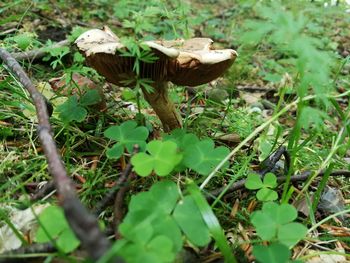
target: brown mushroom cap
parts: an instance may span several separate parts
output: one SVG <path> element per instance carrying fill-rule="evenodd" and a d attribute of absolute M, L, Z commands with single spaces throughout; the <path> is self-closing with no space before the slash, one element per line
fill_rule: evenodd
<path fill-rule="evenodd" d="M 195 86 L 210 82 L 224 73 L 232 64 L 237 56 L 237 53 L 233 49 L 215 50 L 212 49 L 212 40 L 208 38 L 194 38 L 187 40 L 161 41 L 147 41 L 143 43 L 149 46 L 158 59 L 153 63 L 148 63 L 142 62 L 140 65 L 140 77 L 151 79 L 156 82 L 161 81 L 170 81 L 178 85 Z M 87 63 L 110 82 L 122 86 L 132 86 L 131 80 L 135 78 L 134 66 L 135 58 L 131 57 L 122 56 L 122 51 L 125 47 L 118 38 L 107 26 L 103 30 L 95 29 L 90 30 L 79 36 L 75 43 L 80 51 L 84 53 Z M 129 84 L 124 83 L 129 80 Z"/>

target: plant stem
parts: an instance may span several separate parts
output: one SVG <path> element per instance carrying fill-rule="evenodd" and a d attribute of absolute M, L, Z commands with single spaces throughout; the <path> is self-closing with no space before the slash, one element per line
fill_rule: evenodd
<path fill-rule="evenodd" d="M 176 109 L 175 106 L 168 96 L 168 82 L 155 82 L 151 85 L 155 90 L 151 93 L 147 92 L 142 86 L 142 89 L 144 96 L 147 101 L 152 107 L 155 112 L 161 121 L 165 132 L 168 132 L 174 129 L 182 127 L 182 123 L 181 118 Z"/>

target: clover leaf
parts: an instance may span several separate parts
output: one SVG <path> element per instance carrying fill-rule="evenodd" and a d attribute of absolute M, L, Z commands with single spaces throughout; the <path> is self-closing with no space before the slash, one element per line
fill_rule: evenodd
<path fill-rule="evenodd" d="M 73 251 L 79 246 L 80 242 L 75 236 L 68 224 L 65 218 L 63 211 L 60 207 L 54 206 L 50 206 L 43 211 L 39 216 L 40 224 L 35 237 L 35 241 L 39 243 L 45 243 L 50 241 L 54 239 L 56 244 L 63 252 L 68 253 Z"/>
<path fill-rule="evenodd" d="M 210 138 L 205 140 L 199 141 L 191 145 L 185 149 L 184 156 L 184 163 L 187 167 L 192 169 L 198 173 L 202 175 L 207 175 L 226 157 L 229 153 L 229 149 L 222 146 L 215 148 L 214 142 Z"/>
<path fill-rule="evenodd" d="M 259 175 L 254 173 L 250 173 L 252 174 L 249 174 L 245 183 L 246 188 L 251 190 L 255 190 L 259 189 L 259 190 L 256 195 L 258 200 L 263 201 L 272 201 L 277 200 L 278 196 L 277 192 L 271 189 L 271 188 L 275 188 L 277 185 L 277 180 L 276 176 L 272 173 L 266 173 L 262 181 Z"/>
<path fill-rule="evenodd" d="M 78 99 L 76 95 L 74 95 L 70 97 L 65 102 L 57 107 L 57 111 L 59 112 L 59 116 L 62 121 L 66 123 L 68 123 L 74 121 L 81 122 L 86 118 L 87 114 L 87 110 L 79 104 Z"/>
<path fill-rule="evenodd" d="M 253 254 L 254 256 L 259 262 L 264 263 L 288 263 L 291 256 L 291 253 L 289 249 L 285 245 L 278 243 L 273 243 L 268 246 L 257 245 L 253 247 Z"/>
<path fill-rule="evenodd" d="M 161 176 L 165 176 L 174 170 L 175 166 L 180 162 L 182 158 L 182 154 L 178 153 L 178 149 L 177 144 L 171 141 L 162 141 L 154 140 L 147 144 L 146 149 L 147 153 L 139 153 L 135 155 L 131 158 L 131 162 L 134 167 L 136 173 L 141 176 L 146 176 L 150 175 L 153 170 L 157 175 Z"/>
<path fill-rule="evenodd" d="M 300 240 L 304 237 L 307 232 L 307 228 L 301 224 L 293 222 L 297 217 L 297 212 L 295 208 L 291 205 L 287 204 L 277 204 L 272 202 L 268 202 L 263 204 L 262 210 L 254 212 L 251 216 L 251 221 L 255 228 L 258 236 L 264 240 L 270 241 L 277 240 L 281 243 L 289 247 L 294 245 Z"/>
<path fill-rule="evenodd" d="M 118 126 L 113 126 L 108 128 L 103 134 L 108 138 L 118 142 L 113 146 L 107 150 L 107 157 L 116 159 L 120 158 L 123 153 L 125 148 L 130 154 L 133 150 L 134 145 L 138 145 L 142 151 L 144 150 L 146 145 L 146 140 L 148 137 L 149 133 L 147 128 L 142 126 L 137 127 L 137 123 L 134 121 L 127 121 Z"/>
<path fill-rule="evenodd" d="M 175 209 L 173 215 L 175 220 L 181 228 L 188 238 L 194 245 L 201 246 L 207 245 L 210 241 L 210 237 L 209 230 L 203 219 L 201 214 L 195 202 L 191 196 L 187 196 L 182 200 L 181 200 Z"/>

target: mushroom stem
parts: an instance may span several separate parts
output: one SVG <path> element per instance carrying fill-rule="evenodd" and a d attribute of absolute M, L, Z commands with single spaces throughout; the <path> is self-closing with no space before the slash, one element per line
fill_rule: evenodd
<path fill-rule="evenodd" d="M 155 90 L 151 93 L 147 92 L 144 87 L 142 89 L 144 96 L 147 101 L 151 106 L 161 121 L 165 132 L 168 132 L 174 129 L 182 127 L 182 123 L 181 118 L 176 110 L 175 106 L 168 96 L 168 82 L 154 82 L 152 86 Z"/>

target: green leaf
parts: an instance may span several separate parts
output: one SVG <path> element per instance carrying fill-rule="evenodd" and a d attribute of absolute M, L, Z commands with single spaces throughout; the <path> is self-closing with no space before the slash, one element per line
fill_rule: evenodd
<path fill-rule="evenodd" d="M 22 33 L 24 34 L 15 35 L 17 36 L 12 37 L 12 39 L 18 46 L 21 50 L 25 50 L 34 40 L 33 36 L 27 33 Z"/>
<path fill-rule="evenodd" d="M 276 176 L 272 173 L 266 173 L 263 179 L 263 183 L 265 187 L 274 188 L 277 186 L 277 180 Z"/>
<path fill-rule="evenodd" d="M 188 190 L 198 207 L 202 215 L 203 219 L 207 225 L 211 234 L 215 240 L 218 247 L 224 256 L 225 262 L 236 263 L 237 261 L 233 254 L 231 249 L 227 242 L 223 229 L 222 229 L 218 220 L 206 200 L 201 193 L 199 187 L 192 181 L 188 181 Z"/>
<path fill-rule="evenodd" d="M 264 213 L 261 211 L 255 211 L 251 216 L 251 221 L 254 226 L 256 229 L 257 234 L 261 239 L 266 240 L 271 240 L 276 236 L 277 232 L 277 225 L 275 221 L 271 219 L 271 218 L 268 214 Z"/>
<path fill-rule="evenodd" d="M 294 222 L 281 226 L 278 231 L 278 240 L 283 244 L 289 247 L 291 247 L 298 243 L 300 240 L 304 238 L 307 232 L 307 228 L 303 225 L 299 223 Z"/>
<path fill-rule="evenodd" d="M 190 242 L 197 246 L 205 246 L 210 242 L 210 238 L 209 231 L 196 204 L 191 196 L 185 196 L 178 204 L 175 209 L 173 215 L 175 220 L 186 235 Z"/>
<path fill-rule="evenodd" d="M 86 92 L 80 99 L 80 104 L 83 106 L 88 106 L 96 104 L 100 102 L 101 102 L 102 99 L 97 89 L 91 89 L 87 91 Z"/>
<path fill-rule="evenodd" d="M 290 256 L 291 258 L 291 253 L 289 249 L 285 245 L 277 243 L 273 243 L 268 246 L 257 245 L 253 247 L 253 253 L 254 257 L 259 261 L 257 262 L 266 263 L 284 263 L 289 262 Z"/>
<path fill-rule="evenodd" d="M 68 224 L 65 218 L 63 211 L 60 207 L 54 206 L 50 206 L 43 211 L 39 216 L 40 225 L 36 233 L 35 237 L 35 241 L 39 243 L 45 243 L 50 241 L 55 240 L 57 245 L 64 253 L 68 253 L 73 251 L 79 246 L 80 242 L 75 236 Z"/>
<path fill-rule="evenodd" d="M 69 97 L 67 101 L 57 107 L 57 111 L 59 112 L 59 116 L 63 122 L 68 123 L 74 121 L 81 122 L 86 118 L 87 114 L 87 110 L 83 107 L 79 105 L 78 100 L 76 95 L 72 95 L 74 96 Z"/>
<path fill-rule="evenodd" d="M 146 149 L 149 154 L 145 153 L 139 153 L 135 155 L 131 158 L 131 162 L 137 174 L 141 176 L 148 176 L 154 170 L 155 173 L 160 176 L 165 176 L 174 170 L 175 166 L 180 162 L 182 158 L 182 154 L 178 153 L 177 144 L 171 141 L 165 141 L 165 142 L 154 140 L 147 144 Z"/>
<path fill-rule="evenodd" d="M 161 262 L 173 262 L 175 258 L 175 254 L 173 251 L 173 244 L 171 240 L 167 237 L 166 236 L 158 235 L 148 243 L 147 248 L 151 250 L 156 252 L 157 255 Z"/>
<path fill-rule="evenodd" d="M 140 193 L 136 195 L 132 196 L 131 200 L 129 204 L 129 211 L 133 211 L 142 210 L 147 206 L 150 211 L 154 211 L 158 210 L 169 214 L 174 208 L 180 195 L 179 196 L 179 191 L 177 186 L 174 182 L 170 181 L 162 181 L 158 182 L 151 187 L 149 191 Z"/>
<path fill-rule="evenodd" d="M 202 175 L 207 175 L 226 157 L 229 153 L 229 149 L 222 146 L 215 148 L 214 142 L 210 139 L 205 139 L 207 140 L 200 141 L 190 146 L 185 149 L 184 158 L 184 163 L 187 167 L 192 169 Z"/>
<path fill-rule="evenodd" d="M 111 148 L 107 150 L 107 154 L 108 158 L 114 158 L 118 159 L 122 154 L 125 147 L 129 153 L 132 153 L 134 145 L 139 145 L 140 149 L 144 151 L 146 144 L 146 140 L 149 134 L 148 129 L 142 126 L 137 127 L 137 123 L 134 121 L 127 121 L 118 126 L 113 126 L 108 128 L 104 133 L 105 137 L 117 141 L 117 143 Z"/>
<path fill-rule="evenodd" d="M 278 195 L 277 192 L 268 188 L 263 188 L 259 190 L 256 195 L 258 200 L 261 201 L 265 201 L 263 202 L 270 201 L 274 201 L 278 199 Z"/>
<path fill-rule="evenodd" d="M 280 242 L 288 246 L 293 246 L 300 240 L 304 237 L 307 231 L 306 227 L 298 223 L 291 222 L 297 218 L 297 211 L 292 205 L 288 204 L 281 204 L 279 205 L 272 202 L 263 204 L 262 210 L 254 212 L 251 216 L 251 221 L 255 228 L 258 235 L 264 240 L 270 241 L 271 240 L 276 239 Z"/>
<path fill-rule="evenodd" d="M 262 188 L 264 186 L 262 181 L 259 175 L 255 173 L 251 173 L 249 174 L 248 175 L 245 184 L 245 186 L 247 189 L 254 190 Z"/>
<path fill-rule="evenodd" d="M 272 216 L 276 222 L 276 223 L 280 224 L 284 224 L 292 221 L 296 219 L 297 217 L 297 212 L 293 205 L 287 204 L 282 204 L 278 205 L 274 203 L 272 203 L 274 208 L 272 209 L 271 210 L 271 206 L 264 206 L 263 209 L 264 212 L 270 214 L 271 218 Z"/>

